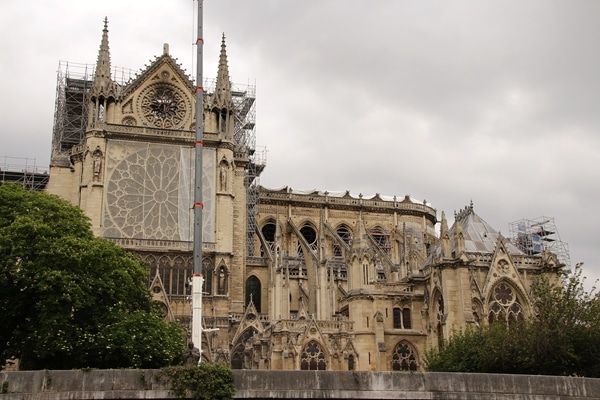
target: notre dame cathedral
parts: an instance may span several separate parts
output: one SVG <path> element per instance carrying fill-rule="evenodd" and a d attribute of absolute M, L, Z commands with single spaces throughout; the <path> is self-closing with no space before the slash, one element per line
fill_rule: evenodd
<path fill-rule="evenodd" d="M 233 368 L 302 370 L 422 371 L 425 352 L 466 326 L 527 318 L 533 312 L 530 296 L 531 281 L 539 274 L 557 276 L 563 265 L 552 251 L 529 251 L 502 236 L 475 212 L 472 204 L 455 214 L 454 223 L 449 227 L 445 214 L 410 198 L 365 197 L 348 193 L 300 192 L 289 189 L 270 190 L 260 186 L 257 178 L 264 166 L 259 162 L 249 132 L 254 124 L 246 118 L 255 101 L 251 94 L 231 88 L 224 37 L 214 87 L 205 92 L 202 112 L 204 124 L 203 161 L 203 328 L 203 359 L 226 363 Z M 95 233 L 136 253 L 148 265 L 150 292 L 162 304 L 165 317 L 189 326 L 191 310 L 189 282 L 192 273 L 195 136 L 195 85 L 165 47 L 162 54 L 133 79 L 120 83 L 112 76 L 106 20 L 96 65 L 89 79 L 64 76 L 58 87 L 50 176 L 47 191 L 61 196 L 83 209 L 90 218 Z"/>

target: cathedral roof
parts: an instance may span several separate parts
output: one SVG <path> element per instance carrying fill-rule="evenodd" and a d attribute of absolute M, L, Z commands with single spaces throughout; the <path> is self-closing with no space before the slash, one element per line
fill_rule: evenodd
<path fill-rule="evenodd" d="M 464 239 L 465 251 L 468 253 L 494 253 L 498 240 L 503 238 L 503 236 L 478 215 L 474 212 L 472 203 L 460 211 L 455 216 L 455 222 L 450 229 L 449 234 L 451 238 L 461 229 Z M 523 254 L 516 246 L 507 241 L 506 245 L 508 252 L 512 254 Z"/>

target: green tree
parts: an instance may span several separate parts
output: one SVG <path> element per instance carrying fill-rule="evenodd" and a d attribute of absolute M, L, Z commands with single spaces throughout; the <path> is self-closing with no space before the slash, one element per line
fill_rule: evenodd
<path fill-rule="evenodd" d="M 146 285 L 147 272 L 140 260 L 116 245 L 94 236 L 87 218 L 80 209 L 57 197 L 43 193 L 26 191 L 19 186 L 6 184 L 0 186 L 0 344 L 0 359 L 19 358 L 21 369 L 65 369 L 89 367 L 99 368 L 158 367 L 167 365 L 180 356 L 184 343 L 180 328 L 159 318 Z"/>
<path fill-rule="evenodd" d="M 202 362 L 197 366 L 189 367 L 185 366 L 171 367 L 165 369 L 163 376 L 170 381 L 172 392 L 179 398 L 191 398 L 195 400 L 230 400 L 236 392 L 232 370 L 223 364 L 217 363 Z"/>
<path fill-rule="evenodd" d="M 585 291 L 582 273 L 582 264 L 578 264 L 571 273 L 565 274 L 561 285 L 554 284 L 545 276 L 540 276 L 532 286 L 535 314 L 527 320 L 514 323 L 508 326 L 500 323 L 470 329 L 455 333 L 443 348 L 430 350 L 426 355 L 427 369 L 431 371 L 503 373 L 557 375 L 573 375 L 593 377 L 600 377 L 600 297 L 593 288 L 591 292 Z"/>
<path fill-rule="evenodd" d="M 572 273 L 564 275 L 562 286 L 552 285 L 546 277 L 540 277 L 534 284 L 532 289 L 535 301 L 536 315 L 535 319 L 531 321 L 532 351 L 536 359 L 540 373 L 552 375 L 575 375 L 600 377 L 600 297 L 594 288 L 589 292 L 585 290 L 582 263 L 578 263 Z"/>

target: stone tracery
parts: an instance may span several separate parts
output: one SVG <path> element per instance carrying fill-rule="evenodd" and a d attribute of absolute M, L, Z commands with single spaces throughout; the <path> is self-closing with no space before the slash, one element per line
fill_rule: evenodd
<path fill-rule="evenodd" d="M 141 114 L 148 123 L 152 126 L 160 128 L 175 128 L 179 126 L 185 118 L 188 112 L 187 102 L 185 96 L 180 89 L 173 85 L 164 83 L 156 83 L 146 88 L 140 95 L 139 105 Z"/>

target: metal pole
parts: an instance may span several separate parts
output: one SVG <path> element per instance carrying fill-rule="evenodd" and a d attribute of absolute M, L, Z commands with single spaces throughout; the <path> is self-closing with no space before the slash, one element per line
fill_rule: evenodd
<path fill-rule="evenodd" d="M 204 91 L 202 86 L 203 82 L 202 66 L 203 64 L 203 0 L 198 0 L 198 32 L 196 44 L 197 48 L 196 102 L 196 130 L 195 153 L 195 172 L 194 211 L 194 240 L 193 244 L 194 254 L 193 253 L 194 266 L 192 278 L 192 341 L 200 352 L 200 363 L 202 351 L 202 288 L 203 284 L 202 255 L 203 205 L 203 200 L 202 191 L 203 185 L 202 181 L 203 161 L 203 101 Z"/>

